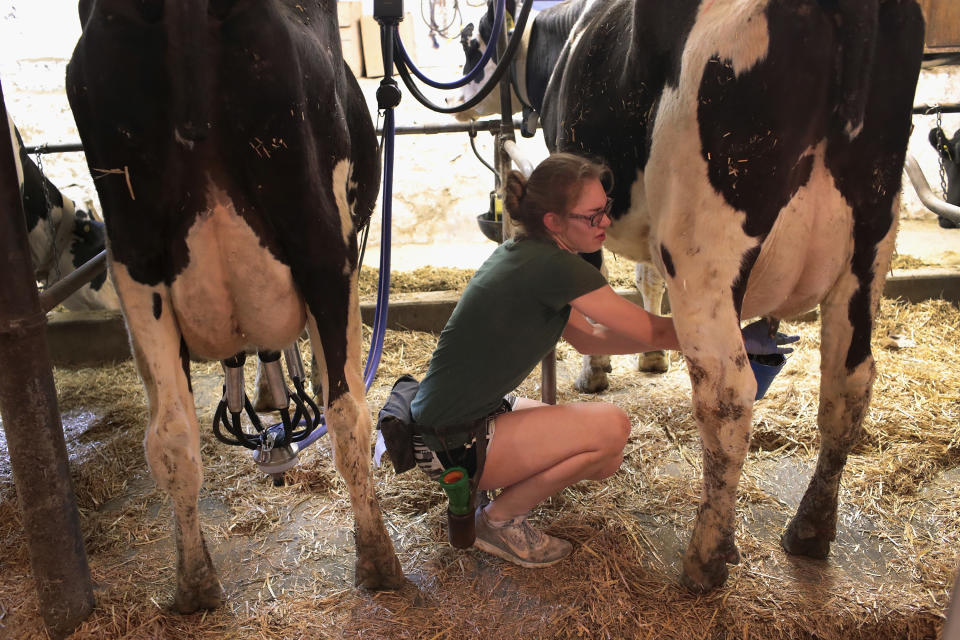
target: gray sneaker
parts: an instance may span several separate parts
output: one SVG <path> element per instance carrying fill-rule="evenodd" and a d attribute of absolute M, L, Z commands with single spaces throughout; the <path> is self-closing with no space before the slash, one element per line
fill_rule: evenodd
<path fill-rule="evenodd" d="M 546 534 L 533 527 L 527 522 L 526 515 L 517 516 L 502 526 L 497 527 L 490 524 L 483 507 L 478 507 L 475 514 L 476 532 L 475 547 L 481 550 L 527 568 L 539 568 L 554 565 L 572 552 L 572 543 Z"/>

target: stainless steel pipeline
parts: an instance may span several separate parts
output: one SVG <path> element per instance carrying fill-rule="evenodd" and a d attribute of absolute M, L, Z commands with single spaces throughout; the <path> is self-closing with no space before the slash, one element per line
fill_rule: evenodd
<path fill-rule="evenodd" d="M 911 154 L 907 154 L 904 168 L 922 203 L 929 209 L 938 215 L 960 226 L 960 207 L 949 203 L 935 196 L 930 187 L 917 161 Z"/>

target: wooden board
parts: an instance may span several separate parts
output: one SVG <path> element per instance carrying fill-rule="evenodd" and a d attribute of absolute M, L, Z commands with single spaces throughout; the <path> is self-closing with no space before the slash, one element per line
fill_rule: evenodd
<path fill-rule="evenodd" d="M 360 19 L 361 40 L 364 62 L 364 75 L 369 78 L 380 77 L 384 75 L 383 62 L 380 38 L 380 27 L 372 15 L 363 15 Z M 416 50 L 412 14 L 407 13 L 399 26 L 400 37 L 407 52 L 411 59 L 416 63 Z"/>
<path fill-rule="evenodd" d="M 925 43 L 928 51 L 955 51 L 960 50 L 960 0 L 920 0 L 926 20 L 926 34 Z"/>

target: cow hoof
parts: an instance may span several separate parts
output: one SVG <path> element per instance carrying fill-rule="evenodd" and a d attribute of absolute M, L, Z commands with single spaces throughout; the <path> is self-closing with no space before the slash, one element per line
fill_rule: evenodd
<path fill-rule="evenodd" d="M 708 565 L 703 565 L 693 568 L 685 560 L 683 572 L 680 577 L 681 584 L 690 591 L 694 593 L 702 593 L 710 591 L 724 585 L 728 577 L 729 573 L 726 562 L 722 561 Z"/>
<path fill-rule="evenodd" d="M 215 609 L 221 607 L 225 598 L 222 588 L 217 579 L 213 578 L 204 584 L 200 584 L 188 586 L 179 586 L 173 605 L 174 610 L 181 614 L 190 614 L 202 609 Z"/>
<path fill-rule="evenodd" d="M 585 373 L 581 373 L 576 380 L 574 384 L 575 389 L 582 393 L 599 393 L 609 388 L 609 382 L 606 373 L 602 372 L 594 372 L 590 374 Z"/>
<path fill-rule="evenodd" d="M 355 586 L 365 589 L 376 590 L 394 590 L 402 588 L 407 582 L 399 562 L 392 554 L 388 560 L 378 563 L 368 560 L 357 559 L 355 570 Z"/>
<path fill-rule="evenodd" d="M 668 357 L 664 351 L 654 351 L 641 354 L 638 357 L 638 361 L 637 370 L 642 372 L 655 373 L 664 373 L 668 372 L 670 366 Z"/>
<path fill-rule="evenodd" d="M 943 217 L 938 217 L 938 222 L 940 227 L 946 229 L 951 229 L 958 228 L 958 225 L 952 221 Z"/>
<path fill-rule="evenodd" d="M 831 540 L 826 536 L 810 534 L 811 527 L 803 525 L 795 517 L 790 523 L 781 538 L 781 545 L 788 554 L 795 555 L 800 555 L 818 559 L 826 559 L 829 553 Z M 809 535 L 800 535 L 805 531 Z"/>
<path fill-rule="evenodd" d="M 682 584 L 692 592 L 699 593 L 709 591 L 724 585 L 729 575 L 728 564 L 740 564 L 741 556 L 735 543 L 731 540 L 727 543 L 721 545 L 707 562 L 701 562 L 697 555 L 688 551 L 683 561 L 683 571 L 680 579 Z"/>

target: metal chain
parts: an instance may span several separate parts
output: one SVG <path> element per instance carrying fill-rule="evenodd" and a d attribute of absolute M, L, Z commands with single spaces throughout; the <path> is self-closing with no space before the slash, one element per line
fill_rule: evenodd
<path fill-rule="evenodd" d="M 947 186 L 945 166 L 942 150 L 938 148 L 937 150 L 937 154 L 939 166 L 939 175 L 942 194 L 942 199 L 946 201 L 947 195 Z M 936 114 L 936 125 L 940 136 L 946 136 L 942 129 L 942 111 L 937 107 Z"/>
<path fill-rule="evenodd" d="M 44 171 L 42 157 L 42 153 L 38 150 L 36 153 L 36 163 L 40 173 L 45 209 L 47 213 L 47 225 L 50 243 L 51 268 L 55 276 L 51 281 L 55 282 L 59 281 L 62 277 L 59 258 L 57 254 L 57 226 L 53 219 L 51 201 L 48 184 Z M 61 215 L 60 224 L 64 224 L 63 215 L 63 211 L 61 208 Z M 47 281 L 51 280 L 48 272 Z"/>

